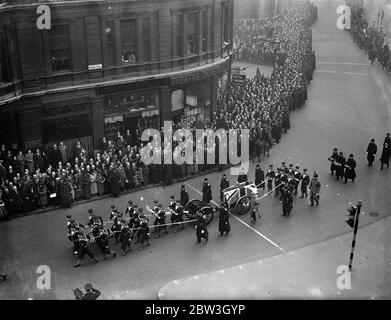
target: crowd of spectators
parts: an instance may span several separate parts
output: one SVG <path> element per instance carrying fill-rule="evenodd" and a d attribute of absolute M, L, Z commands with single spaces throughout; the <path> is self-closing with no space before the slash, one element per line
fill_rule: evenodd
<path fill-rule="evenodd" d="M 124 137 L 119 131 L 116 139 L 108 140 L 103 136 L 100 147 L 101 151 L 89 156 L 85 148 L 78 141 L 72 150 L 68 150 L 63 142 L 53 145 L 52 149 L 46 154 L 38 149 L 34 151 L 28 150 L 26 154 L 21 151 L 15 152 L 6 149 L 5 145 L 0 146 L 0 220 L 20 214 L 48 207 L 70 207 L 74 201 L 84 200 L 108 194 L 118 197 L 121 192 L 138 189 L 149 184 L 154 184 L 158 183 L 171 184 L 172 180 L 193 175 L 212 168 L 207 165 L 176 165 L 154 164 L 146 165 L 141 161 L 140 150 L 143 146 L 140 139 L 141 135 L 137 137 L 131 135 L 130 130 L 126 130 Z"/>
<path fill-rule="evenodd" d="M 391 71 L 391 51 L 389 46 L 385 39 L 383 28 L 379 24 L 376 24 L 374 20 L 371 25 L 368 23 L 367 18 L 364 11 L 362 7 L 360 7 L 353 11 L 352 10 L 351 29 L 351 34 L 355 43 L 368 54 L 368 57 L 373 65 L 376 60 L 377 59 L 382 66 L 383 70 Z"/>
<path fill-rule="evenodd" d="M 307 97 L 307 85 L 312 79 L 312 75 L 316 65 L 315 54 L 312 50 L 312 32 L 310 27 L 316 21 L 316 7 L 308 1 L 297 3 L 282 16 L 265 21 L 261 20 L 247 21 L 243 22 L 237 35 L 244 35 L 247 42 L 251 45 L 253 39 L 257 39 L 256 34 L 266 28 L 274 43 L 278 43 L 274 53 L 274 70 L 270 78 L 262 75 L 258 71 L 255 78 L 246 80 L 245 87 L 233 86 L 231 95 L 214 116 L 214 127 L 225 126 L 232 129 L 250 129 L 250 146 L 253 156 L 260 156 L 261 151 L 271 147 L 273 139 L 278 144 L 282 133 L 290 129 L 289 112 L 303 105 Z"/>

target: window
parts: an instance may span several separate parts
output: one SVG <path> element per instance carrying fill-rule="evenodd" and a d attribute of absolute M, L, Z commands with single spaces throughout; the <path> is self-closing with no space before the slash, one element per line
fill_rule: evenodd
<path fill-rule="evenodd" d="M 105 32 L 106 36 L 107 52 L 107 63 L 110 67 L 114 65 L 115 47 L 114 25 L 114 21 L 107 21 L 106 23 Z"/>
<path fill-rule="evenodd" d="M 82 114 L 78 115 L 74 115 L 62 118 L 42 120 L 43 128 L 44 143 L 57 142 L 57 141 L 74 139 L 76 138 L 90 136 L 92 135 L 92 126 L 89 114 Z"/>
<path fill-rule="evenodd" d="M 197 14 L 195 13 L 189 13 L 187 17 L 187 24 L 188 29 L 187 32 L 187 54 L 192 55 L 190 54 L 195 54 L 197 51 L 197 31 L 198 27 L 197 18 Z"/>
<path fill-rule="evenodd" d="M 122 49 L 121 54 L 123 63 L 128 63 L 133 64 L 137 62 L 137 28 L 135 19 L 131 20 L 121 21 L 121 43 Z"/>
<path fill-rule="evenodd" d="M 182 57 L 183 57 L 184 53 L 183 50 L 184 40 L 183 36 L 184 28 L 184 20 L 183 14 L 178 14 L 177 19 L 177 56 Z"/>
<path fill-rule="evenodd" d="M 151 59 L 151 21 L 149 17 L 148 18 L 144 18 L 142 19 L 143 31 L 143 57 L 144 61 L 150 61 Z"/>
<path fill-rule="evenodd" d="M 59 24 L 53 25 L 49 32 L 49 42 L 50 52 L 52 71 L 55 72 L 66 70 L 70 70 L 71 66 L 70 65 L 70 57 L 69 34 L 69 28 L 67 24 Z"/>
<path fill-rule="evenodd" d="M 0 35 L 0 82 L 6 81 L 7 80 L 6 69 L 7 64 L 6 63 L 6 55 L 5 44 L 5 40 L 1 34 Z"/>
<path fill-rule="evenodd" d="M 207 11 L 203 11 L 202 14 L 202 50 L 203 52 L 207 52 L 208 50 L 208 13 Z"/>
<path fill-rule="evenodd" d="M 222 14 L 223 14 L 222 20 L 223 24 L 223 28 L 222 32 L 223 38 L 223 42 L 229 43 L 229 10 L 228 3 L 224 3 L 223 6 L 223 10 Z"/>

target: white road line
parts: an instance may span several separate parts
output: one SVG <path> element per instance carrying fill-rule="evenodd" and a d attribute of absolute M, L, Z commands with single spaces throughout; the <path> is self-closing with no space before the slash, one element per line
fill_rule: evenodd
<path fill-rule="evenodd" d="M 342 74 L 349 75 L 355 75 L 364 76 L 368 76 L 371 74 L 367 73 L 353 72 L 342 72 Z"/>
<path fill-rule="evenodd" d="M 354 63 L 338 62 L 332 62 L 320 61 L 315 62 L 318 64 L 329 65 L 347 65 L 364 66 L 370 66 L 370 64 L 368 63 Z"/>
<path fill-rule="evenodd" d="M 315 70 L 316 73 L 323 73 L 336 74 L 349 75 L 366 76 L 370 76 L 370 74 L 368 73 L 352 72 L 341 72 L 330 70 Z"/>
<path fill-rule="evenodd" d="M 325 70 L 315 70 L 316 73 L 326 73 L 337 74 L 337 71 Z"/>
<path fill-rule="evenodd" d="M 285 250 L 270 239 L 269 238 L 265 236 L 257 230 L 252 227 L 245 222 L 240 219 L 231 213 L 230 214 L 231 216 L 244 225 L 256 233 L 264 239 L 266 240 L 281 251 L 284 252 L 285 252 Z M 199 194 L 202 195 L 202 193 L 194 187 L 186 182 L 184 183 Z M 218 206 L 218 204 L 212 200 L 211 202 L 217 206 Z"/>

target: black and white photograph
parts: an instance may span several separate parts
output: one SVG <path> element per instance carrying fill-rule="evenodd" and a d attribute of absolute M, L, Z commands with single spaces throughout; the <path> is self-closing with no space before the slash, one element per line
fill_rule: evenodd
<path fill-rule="evenodd" d="M 245 301 L 308 300 L 391 300 L 391 10 L 390 0 L 0 0 L 0 301 L 57 300 L 145 301 L 127 307 L 141 312 L 145 319 L 202 316 L 242 317 L 250 310 Z M 186 300 L 186 308 L 174 303 Z"/>

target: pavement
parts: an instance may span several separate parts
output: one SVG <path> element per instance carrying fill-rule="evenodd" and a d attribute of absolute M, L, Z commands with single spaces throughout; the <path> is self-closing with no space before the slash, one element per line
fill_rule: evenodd
<path fill-rule="evenodd" d="M 319 7 L 319 20 L 312 30 L 318 65 L 308 92 L 309 98 L 305 105 L 291 114 L 291 128 L 271 150 L 270 157 L 262 157 L 259 163 L 265 171 L 269 164 L 280 165 L 282 161 L 300 165 L 318 173 L 322 184 L 320 207 L 310 208 L 307 200 L 295 198 L 293 210 L 289 218 L 281 216 L 281 204 L 273 195 L 265 196 L 261 202 L 264 217 L 255 224 L 250 224 L 250 217 L 231 215 L 231 233 L 226 237 L 219 237 L 217 217 L 208 226 L 210 237 L 208 243 L 197 244 L 193 224 L 186 224 L 186 229 L 177 233 L 170 232 L 159 239 L 151 238 L 151 246 L 143 250 L 132 244 L 133 251 L 124 256 L 120 255 L 114 260 L 103 261 L 95 246 L 91 246 L 101 260 L 97 265 L 86 259 L 80 268 L 73 268 L 75 258 L 72 253 L 72 245 L 66 237 L 66 215 L 71 214 L 81 223 L 86 223 L 88 216 L 87 210 L 91 208 L 108 221 L 112 204 L 123 211 L 129 198 L 146 210 L 158 199 L 167 207 L 170 195 L 178 197 L 181 183 L 141 190 L 115 198 L 106 198 L 64 209 L 59 209 L 0 223 L 0 272 L 5 271 L 9 276 L 8 280 L 0 283 L 0 299 L 73 299 L 71 288 L 80 287 L 89 282 L 102 291 L 101 299 L 157 299 L 160 291 L 169 283 L 222 270 L 234 270 L 249 277 L 241 283 L 251 283 L 256 272 L 239 272 L 254 261 L 281 260 L 281 265 L 274 266 L 274 274 L 284 275 L 290 271 L 289 286 L 281 287 L 278 277 L 270 273 L 262 278 L 269 283 L 271 299 L 289 295 L 295 287 L 302 297 L 313 298 L 315 293 L 324 298 L 333 298 L 337 278 L 336 267 L 348 263 L 351 229 L 345 222 L 346 209 L 349 202 L 364 201 L 358 241 L 350 297 L 378 298 L 388 295 L 380 284 L 390 287 L 389 275 L 390 266 L 384 263 L 390 256 L 378 250 L 382 242 L 374 239 L 376 235 L 365 238 L 366 228 L 373 228 L 380 234 L 386 232 L 391 211 L 391 170 L 379 171 L 378 155 L 373 168 L 367 167 L 365 150 L 371 138 L 375 138 L 380 149 L 386 132 L 391 131 L 391 79 L 376 65 L 371 67 L 364 53 L 355 46 L 348 32 L 336 29 L 336 9 L 344 0 L 316 1 Z M 347 154 L 354 153 L 357 163 L 357 181 L 344 184 L 330 176 L 328 158 L 335 146 Z M 191 199 L 200 199 L 204 176 L 197 176 L 185 181 Z M 50 270 L 50 288 L 45 290 L 37 288 L 40 266 L 48 266 Z M 210 182 L 214 201 L 218 201 L 221 172 L 206 174 Z M 227 297 L 251 295 L 247 285 L 225 293 Z M 379 277 L 364 277 L 368 272 L 359 266 L 372 263 L 374 271 L 379 270 Z M 248 176 L 253 180 L 256 163 L 251 163 Z M 317 270 L 315 281 L 307 275 L 312 267 Z M 363 259 L 366 246 L 372 249 L 367 260 Z M 238 179 L 225 170 L 232 185 Z M 383 246 L 388 250 L 389 238 L 383 237 Z M 188 290 L 187 294 L 197 296 L 196 288 Z M 316 249 L 325 242 L 331 249 Z M 119 246 L 112 243 L 112 248 L 120 252 Z M 368 281 L 365 287 L 361 285 L 361 281 Z M 302 287 L 316 290 L 306 292 Z M 215 288 L 209 286 L 211 295 Z M 360 286 L 361 290 L 354 290 L 355 286 Z"/>
<path fill-rule="evenodd" d="M 359 230 L 353 263 L 352 272 L 347 272 L 353 232 L 300 249 L 228 268 L 175 280 L 163 286 L 158 293 L 158 299 L 163 300 L 212 300 L 293 299 L 391 299 L 391 235 L 391 217 L 384 219 Z"/>

